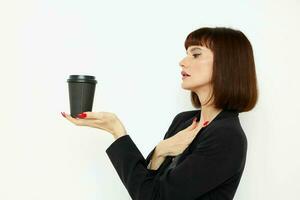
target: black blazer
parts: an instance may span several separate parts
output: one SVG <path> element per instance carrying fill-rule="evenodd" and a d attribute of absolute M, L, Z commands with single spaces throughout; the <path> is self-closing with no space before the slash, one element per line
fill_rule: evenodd
<path fill-rule="evenodd" d="M 147 168 L 155 148 L 149 153 L 146 160 L 128 134 L 117 139 L 105 150 L 107 154 L 129 194 L 133 200 L 207 200 L 211 199 L 218 200 L 229 200 L 233 199 L 243 173 L 246 160 L 247 148 L 247 138 L 240 124 L 237 111 L 226 110 L 222 110 L 207 126 L 202 128 L 189 146 L 184 150 L 182 154 L 175 156 L 167 156 L 165 160 L 157 170 L 151 170 Z M 164 139 L 172 136 L 188 126 L 192 123 L 192 119 L 197 116 L 199 121 L 201 110 L 183 111 L 176 115 L 164 137 Z"/>

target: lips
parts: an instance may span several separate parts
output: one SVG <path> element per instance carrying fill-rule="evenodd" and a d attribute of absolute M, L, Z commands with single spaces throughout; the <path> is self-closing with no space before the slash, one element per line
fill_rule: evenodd
<path fill-rule="evenodd" d="M 181 74 L 183 76 L 191 76 L 189 74 L 184 71 L 182 71 Z"/>

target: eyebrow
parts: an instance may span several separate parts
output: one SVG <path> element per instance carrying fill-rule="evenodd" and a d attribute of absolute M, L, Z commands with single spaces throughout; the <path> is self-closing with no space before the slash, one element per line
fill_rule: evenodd
<path fill-rule="evenodd" d="M 191 48 L 190 52 L 191 50 L 191 52 L 197 49 L 202 50 L 202 49 L 198 47 L 193 47 L 195 48 Z"/>

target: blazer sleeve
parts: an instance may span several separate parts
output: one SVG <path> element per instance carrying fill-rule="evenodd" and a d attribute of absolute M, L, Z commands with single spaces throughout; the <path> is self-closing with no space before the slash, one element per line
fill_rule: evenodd
<path fill-rule="evenodd" d="M 133 200 L 192 200 L 206 193 L 219 185 L 235 174 L 240 167 L 242 158 L 241 154 L 242 150 L 241 140 L 238 134 L 233 134 L 234 130 L 224 129 L 219 129 L 214 131 L 213 136 L 206 140 L 204 144 L 199 144 L 196 149 L 184 160 L 174 168 L 170 170 L 162 176 L 155 176 L 152 170 L 147 169 L 146 163 L 144 158 L 135 144 L 132 140 L 129 135 L 122 136 L 112 143 L 108 148 L 106 152 L 118 174 L 122 182 Z"/>

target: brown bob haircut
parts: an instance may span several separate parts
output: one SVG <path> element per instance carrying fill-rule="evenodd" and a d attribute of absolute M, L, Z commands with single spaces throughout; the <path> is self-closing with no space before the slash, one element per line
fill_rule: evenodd
<path fill-rule="evenodd" d="M 258 97 L 258 92 L 255 65 L 252 47 L 250 42 L 247 38 L 241 31 L 229 28 L 221 27 L 209 28 L 211 27 L 203 27 L 192 32 L 186 37 L 185 44 L 184 43 L 186 51 L 190 45 L 198 45 L 207 47 L 212 51 L 214 56 L 212 77 L 211 81 L 212 85 L 212 92 L 210 97 L 204 105 L 210 102 L 213 97 L 213 103 L 217 109 L 221 109 L 234 110 L 240 112 L 249 111 L 255 107 Z M 191 96 L 192 105 L 196 108 L 201 108 L 201 103 L 196 93 L 192 91 Z"/>

